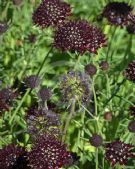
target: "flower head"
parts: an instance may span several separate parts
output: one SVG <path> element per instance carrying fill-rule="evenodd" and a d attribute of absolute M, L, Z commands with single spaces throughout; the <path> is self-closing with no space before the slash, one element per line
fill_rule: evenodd
<path fill-rule="evenodd" d="M 109 22 L 110 24 L 114 25 L 118 25 L 123 26 L 128 25 L 129 18 L 129 14 L 130 14 L 133 8 L 126 3 L 124 2 L 109 2 L 105 7 L 102 14 Z"/>
<path fill-rule="evenodd" d="M 105 154 L 107 160 L 110 161 L 112 166 L 113 166 L 117 163 L 119 163 L 121 165 L 125 165 L 127 163 L 128 159 L 128 158 L 132 158 L 132 157 L 134 158 L 135 156 L 132 151 L 133 146 L 129 144 L 127 144 L 119 140 L 117 140 L 110 143 L 107 143 L 105 146 L 106 153 Z"/>
<path fill-rule="evenodd" d="M 133 82 L 135 82 L 135 60 L 133 61 L 132 62 L 128 64 L 128 66 L 125 71 L 125 75 L 127 79 Z"/>
<path fill-rule="evenodd" d="M 102 137 L 101 136 L 97 134 L 93 134 L 91 138 L 90 139 L 91 146 L 92 144 L 94 147 L 98 147 L 102 145 L 103 141 Z"/>
<path fill-rule="evenodd" d="M 16 167 L 17 168 L 18 166 L 18 169 L 22 169 L 26 167 L 27 163 L 26 165 L 27 162 L 26 161 L 22 164 L 25 166 L 20 165 L 18 162 L 22 163 L 21 162 L 22 158 L 24 160 L 25 157 L 23 156 L 26 154 L 23 148 L 19 147 L 15 146 L 17 145 L 11 144 L 7 146 L 2 149 L 0 149 L 0 169 L 12 169 Z"/>
<path fill-rule="evenodd" d="M 59 140 L 52 136 L 48 135 L 42 135 L 37 141 L 34 145 L 31 152 L 29 154 L 29 158 L 30 164 L 33 168 L 44 169 L 58 169 L 68 164 L 71 158 L 71 157 L 70 153 L 66 150 L 66 145 L 62 144 Z"/>
<path fill-rule="evenodd" d="M 56 26 L 60 24 L 66 19 L 66 17 L 70 15 L 71 13 L 70 5 L 66 3 L 61 1 L 62 0 L 43 0 L 41 4 L 39 6 L 35 11 L 33 14 L 33 22 L 34 24 L 39 26 L 43 28 L 51 26 Z"/>
<path fill-rule="evenodd" d="M 76 20 L 74 21 L 69 21 L 58 27 L 58 29 L 55 33 L 54 40 L 54 45 L 55 47 L 64 51 L 68 50 L 74 52 L 76 51 L 82 54 L 87 51 L 94 53 L 97 53 L 97 51 L 99 48 L 104 46 L 106 41 L 105 36 L 101 31 L 101 30 L 96 27 L 97 26 L 89 25 L 90 24 L 86 21 L 80 20 Z"/>
<path fill-rule="evenodd" d="M 67 74 L 62 76 L 60 80 L 60 89 L 63 96 L 63 101 L 68 102 L 69 100 L 73 100 L 74 99 L 85 103 L 89 101 L 90 101 L 91 95 L 91 87 L 89 77 L 87 74 L 81 72 L 69 71 Z"/>
<path fill-rule="evenodd" d="M 104 113 L 104 119 L 107 121 L 112 121 L 113 116 L 112 118 L 112 112 L 108 112 L 110 111 Z"/>

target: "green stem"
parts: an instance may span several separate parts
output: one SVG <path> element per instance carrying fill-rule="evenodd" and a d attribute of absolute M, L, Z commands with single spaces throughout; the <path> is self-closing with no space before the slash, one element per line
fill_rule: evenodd
<path fill-rule="evenodd" d="M 96 148 L 95 155 L 96 165 L 96 169 L 100 169 L 98 167 L 99 164 L 98 163 L 98 148 Z"/>
<path fill-rule="evenodd" d="M 29 93 L 30 91 L 30 90 L 29 88 L 23 97 L 20 103 L 14 112 L 9 122 L 9 124 L 11 124 L 14 118 L 20 109 L 25 99 Z"/>
<path fill-rule="evenodd" d="M 94 79 L 92 83 L 92 87 L 94 98 L 95 110 L 95 115 L 96 117 L 98 113 L 97 106 L 97 100 L 95 88 L 94 86 L 95 84 L 94 83 Z"/>
<path fill-rule="evenodd" d="M 44 65 L 46 60 L 53 49 L 53 46 L 51 46 L 50 50 L 48 52 L 45 56 L 43 61 L 37 73 L 37 77 L 39 75 Z"/>
<path fill-rule="evenodd" d="M 63 132 L 62 142 L 64 142 L 66 137 L 67 130 L 69 126 L 69 124 L 75 111 L 75 106 L 76 100 L 75 99 L 72 101 L 70 113 L 67 119 L 66 120 L 65 126 Z"/>

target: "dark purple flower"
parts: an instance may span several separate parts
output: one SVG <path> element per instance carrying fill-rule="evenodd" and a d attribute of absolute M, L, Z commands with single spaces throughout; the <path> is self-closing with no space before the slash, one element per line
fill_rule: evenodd
<path fill-rule="evenodd" d="M 82 54 L 87 51 L 94 53 L 97 53 L 97 50 L 102 47 L 105 46 L 106 39 L 104 34 L 102 33 L 100 29 L 99 30 L 96 26 L 90 25 L 87 21 L 79 20 L 75 20 L 73 21 L 69 21 L 58 27 L 58 29 L 55 33 L 54 40 L 54 46 L 57 48 L 62 50 L 63 51 L 68 51 L 74 52 L 76 51 Z"/>
<path fill-rule="evenodd" d="M 71 158 L 72 158 L 70 154 L 66 149 L 66 145 L 62 144 L 59 140 L 52 136 L 48 135 L 42 135 L 37 141 L 32 148 L 31 152 L 29 154 L 29 158 L 30 164 L 33 168 L 38 169 L 58 169 L 65 166 L 69 163 Z"/>
<path fill-rule="evenodd" d="M 93 134 L 91 138 L 89 140 L 92 146 L 97 147 L 101 146 L 103 142 L 103 140 L 101 136 L 97 134 Z"/>
<path fill-rule="evenodd" d="M 132 62 L 128 64 L 128 66 L 125 71 L 125 75 L 127 79 L 133 82 L 135 82 L 135 60 L 133 61 Z"/>
<path fill-rule="evenodd" d="M 60 24 L 66 19 L 66 17 L 70 15 L 71 13 L 70 5 L 60 0 L 43 0 L 41 4 L 38 7 L 33 14 L 33 22 L 34 24 L 43 28 L 51 26 L 56 26 Z"/>
<path fill-rule="evenodd" d="M 11 144 L 7 146 L 2 149 L 0 149 L 0 169 L 11 169 L 15 168 L 19 169 L 23 169 L 27 166 L 26 162 L 27 163 L 25 160 L 24 166 L 23 166 L 17 163 L 20 161 L 21 163 L 21 159 L 26 157 L 23 156 L 26 154 L 26 153 L 24 149 L 13 144 Z"/>
<path fill-rule="evenodd" d="M 96 74 L 97 70 L 96 66 L 92 64 L 89 64 L 85 66 L 85 71 L 88 75 L 92 76 Z"/>
<path fill-rule="evenodd" d="M 105 146 L 106 153 L 105 154 L 107 160 L 110 161 L 111 165 L 113 166 L 117 163 L 119 163 L 121 165 L 125 165 L 127 162 L 129 158 L 135 158 L 135 156 L 132 151 L 133 146 L 129 144 L 127 144 L 119 140 L 117 140 L 110 143 L 107 143 Z"/>
<path fill-rule="evenodd" d="M 123 26 L 128 25 L 129 19 L 129 15 L 133 9 L 133 8 L 126 3 L 124 2 L 109 2 L 105 7 L 102 14 L 109 22 L 110 24 L 114 25 L 118 25 Z"/>
<path fill-rule="evenodd" d="M 133 120 L 129 122 L 128 128 L 130 132 L 135 133 L 135 120 Z"/>

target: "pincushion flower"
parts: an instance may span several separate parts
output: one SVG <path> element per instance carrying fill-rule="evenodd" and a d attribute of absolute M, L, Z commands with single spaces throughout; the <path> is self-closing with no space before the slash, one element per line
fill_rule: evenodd
<path fill-rule="evenodd" d="M 125 71 L 125 75 L 127 79 L 135 83 L 135 60 L 131 62 L 128 64 L 128 66 Z"/>
<path fill-rule="evenodd" d="M 66 18 L 68 16 L 71 14 L 71 10 L 70 5 L 60 0 L 42 0 L 42 2 L 34 12 L 33 15 L 32 20 L 33 18 L 33 23 L 36 25 L 41 27 L 44 28 L 51 26 L 56 26 L 62 23 Z"/>
<path fill-rule="evenodd" d="M 86 21 L 82 20 L 73 20 L 65 23 L 58 27 L 58 28 L 55 33 L 54 38 L 54 46 L 57 48 L 62 50 L 63 51 L 69 51 L 74 52 L 76 51 L 82 54 L 87 51 L 91 52 L 92 53 L 97 53 L 97 50 L 102 47 L 105 46 L 106 39 L 105 36 L 100 29 L 95 26 L 91 25 Z"/>
<path fill-rule="evenodd" d="M 75 99 L 76 100 L 81 102 L 86 103 L 89 101 L 90 101 L 91 95 L 91 87 L 89 77 L 87 74 L 80 72 L 73 71 L 69 71 L 69 72 L 61 77 L 60 82 L 60 90 L 63 96 L 63 101 L 67 102 Z"/>
<path fill-rule="evenodd" d="M 127 162 L 129 158 L 135 158 L 135 154 L 132 151 L 132 149 L 135 147 L 131 146 L 133 145 L 127 144 L 119 140 L 117 140 L 110 143 L 107 143 L 105 146 L 106 153 L 105 154 L 107 160 L 110 161 L 111 165 L 114 166 L 115 166 L 116 163 L 119 163 L 121 165 L 126 165 Z"/>
<path fill-rule="evenodd" d="M 54 137 L 50 135 L 42 135 L 37 141 L 32 148 L 31 152 L 29 153 L 29 157 L 30 165 L 35 169 L 58 169 L 65 166 L 70 162 L 72 157 L 71 157 L 70 153 L 66 150 L 66 145 L 61 143 L 59 140 Z"/>
<path fill-rule="evenodd" d="M 103 16 L 104 17 L 108 19 L 106 20 L 108 20 L 110 24 L 115 25 L 124 26 L 129 24 L 127 23 L 131 20 L 130 17 L 131 19 L 131 15 L 133 8 L 131 6 L 124 2 L 109 2 L 105 7 L 102 14 Z"/>
<path fill-rule="evenodd" d="M 24 156 L 26 154 L 25 150 L 21 147 L 19 147 L 13 144 L 11 144 L 7 146 L 2 149 L 0 149 L 0 169 L 13 169 L 15 167 L 17 168 L 18 166 L 18 169 L 22 169 L 27 167 L 27 162 Z M 23 166 L 21 165 L 21 161 L 23 158 Z"/>

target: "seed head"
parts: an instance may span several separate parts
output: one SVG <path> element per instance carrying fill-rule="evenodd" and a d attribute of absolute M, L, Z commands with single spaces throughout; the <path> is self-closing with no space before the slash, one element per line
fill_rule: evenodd
<path fill-rule="evenodd" d="M 125 71 L 125 75 L 127 79 L 135 83 L 135 60 L 130 63 L 128 65 L 127 69 Z"/>
<path fill-rule="evenodd" d="M 101 136 L 97 134 L 93 134 L 91 138 L 90 137 L 90 142 L 92 146 L 97 147 L 101 146 L 103 142 L 103 140 Z"/>
<path fill-rule="evenodd" d="M 84 103 L 88 103 L 86 102 L 90 101 L 91 95 L 91 87 L 89 77 L 87 74 L 80 72 L 69 71 L 67 74 L 62 76 L 60 80 L 60 89 L 63 96 L 63 101 L 68 102 L 70 101 L 68 100 L 75 100 L 73 99 L 80 101 Z"/>
<path fill-rule="evenodd" d="M 94 26 L 89 24 L 87 21 L 79 20 L 75 20 L 73 21 L 69 21 L 58 27 L 58 28 L 55 33 L 54 40 L 54 46 L 57 48 L 62 50 L 63 51 L 68 51 L 74 52 L 76 51 L 82 54 L 87 51 L 91 52 L 92 53 L 97 53 L 97 50 L 102 47 L 105 46 L 106 39 L 104 34 L 101 31 L 101 30 Z"/>
<path fill-rule="evenodd" d="M 59 140 L 52 136 L 48 135 L 42 135 L 37 141 L 34 145 L 31 152 L 29 154 L 29 158 L 30 164 L 33 168 L 44 169 L 58 169 L 67 165 L 71 158 L 72 158 L 70 154 L 66 149 L 66 145 L 62 144 Z"/>
<path fill-rule="evenodd" d="M 110 24 L 119 26 L 123 26 L 128 25 L 129 18 L 129 14 L 130 14 L 133 8 L 126 3 L 124 2 L 109 2 L 105 7 L 103 11 L 103 14 L 102 15 L 108 20 Z"/>
<path fill-rule="evenodd" d="M 105 146 L 106 153 L 105 154 L 107 160 L 110 161 L 111 165 L 113 166 L 117 163 L 119 163 L 121 165 L 125 165 L 127 162 L 129 158 L 134 158 L 135 156 L 132 151 L 133 146 L 129 144 L 127 144 L 119 140 L 117 140 L 110 143 L 107 143 Z"/>
<path fill-rule="evenodd" d="M 51 26 L 56 26 L 62 23 L 66 18 L 66 17 L 70 15 L 71 13 L 70 5 L 66 3 L 61 1 L 62 0 L 43 0 L 41 4 L 38 7 L 33 14 L 33 22 L 34 24 L 43 28 L 45 28 Z"/>

